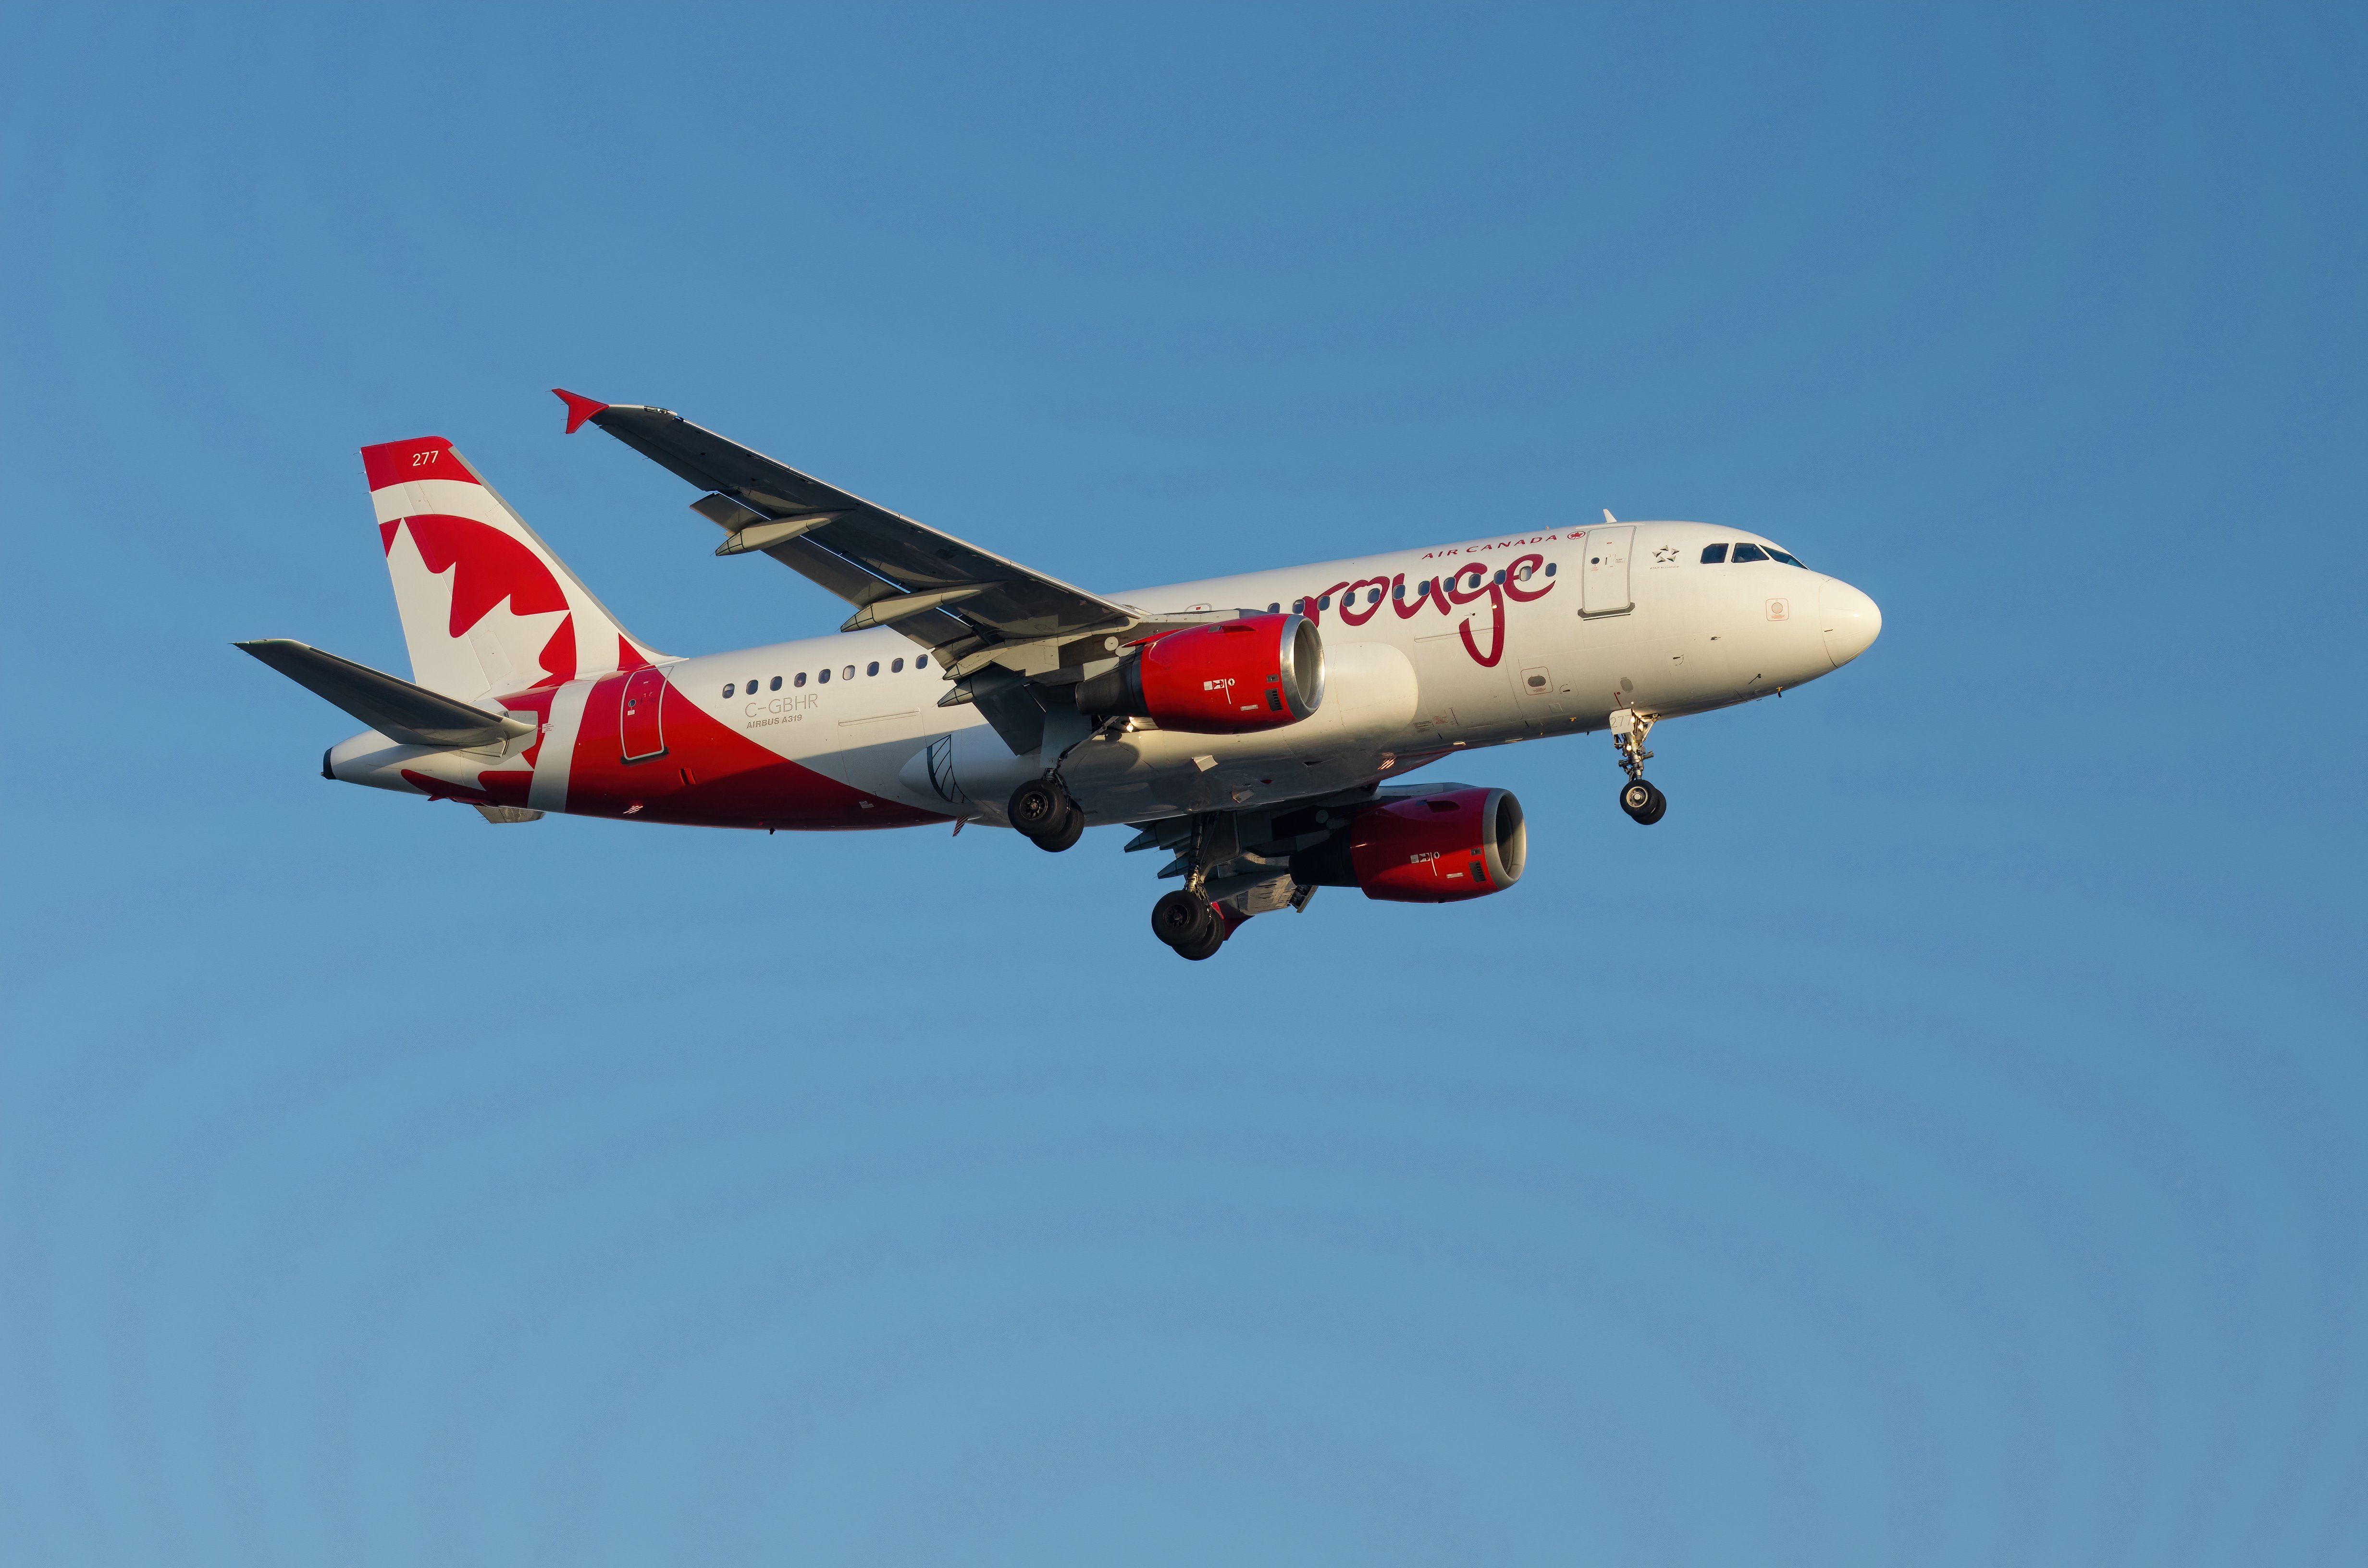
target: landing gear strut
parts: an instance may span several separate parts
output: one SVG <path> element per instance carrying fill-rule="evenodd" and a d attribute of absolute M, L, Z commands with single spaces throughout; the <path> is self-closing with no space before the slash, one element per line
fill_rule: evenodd
<path fill-rule="evenodd" d="M 1644 747 L 1645 740 L 1656 721 L 1654 717 L 1622 707 L 1609 716 L 1619 764 L 1629 778 L 1620 792 L 1620 808 L 1640 824 L 1650 825 L 1660 821 L 1668 807 L 1665 794 L 1643 777 L 1643 764 L 1655 755 Z"/>
<path fill-rule="evenodd" d="M 1057 852 L 1068 849 L 1079 840 L 1085 825 L 1085 812 L 1054 779 L 1039 778 L 1022 784 L 1011 795 L 1007 810 L 1011 826 L 1045 851 Z"/>

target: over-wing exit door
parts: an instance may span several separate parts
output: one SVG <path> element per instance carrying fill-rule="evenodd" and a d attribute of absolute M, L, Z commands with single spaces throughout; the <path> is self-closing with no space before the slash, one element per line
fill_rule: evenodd
<path fill-rule="evenodd" d="M 647 667 L 631 672 L 623 687 L 620 726 L 623 761 L 643 760 L 662 755 L 665 750 L 661 726 L 661 708 L 666 681 L 661 670 Z"/>
<path fill-rule="evenodd" d="M 1583 542 L 1581 617 L 1592 617 L 1623 613 L 1634 608 L 1629 562 L 1634 526 L 1608 526 L 1587 530 Z"/>

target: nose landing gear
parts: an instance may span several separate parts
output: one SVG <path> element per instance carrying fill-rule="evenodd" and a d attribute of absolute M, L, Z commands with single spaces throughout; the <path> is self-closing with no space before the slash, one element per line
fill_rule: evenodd
<path fill-rule="evenodd" d="M 1629 778 L 1620 792 L 1620 808 L 1642 826 L 1656 824 L 1667 813 L 1668 801 L 1662 790 L 1643 778 L 1643 763 L 1655 756 L 1643 745 L 1656 721 L 1654 717 L 1622 707 L 1609 716 L 1619 764 Z"/>
<path fill-rule="evenodd" d="M 1011 827 L 1049 853 L 1067 850 L 1079 840 L 1085 825 L 1084 812 L 1057 782 L 1050 778 L 1037 778 L 1019 785 L 1009 800 L 1007 810 Z"/>

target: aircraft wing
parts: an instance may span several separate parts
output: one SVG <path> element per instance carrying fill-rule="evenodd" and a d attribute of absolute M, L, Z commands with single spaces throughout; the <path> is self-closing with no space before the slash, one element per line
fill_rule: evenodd
<path fill-rule="evenodd" d="M 1145 619 L 1133 611 L 863 500 L 656 407 L 605 404 L 558 391 L 568 405 L 570 432 L 587 421 L 709 494 L 692 507 L 730 531 L 719 555 L 761 551 L 857 607 L 844 630 L 891 624 L 952 666 L 996 662 L 996 653 L 1031 643 L 1040 652 L 1090 632 L 1127 631 Z"/>

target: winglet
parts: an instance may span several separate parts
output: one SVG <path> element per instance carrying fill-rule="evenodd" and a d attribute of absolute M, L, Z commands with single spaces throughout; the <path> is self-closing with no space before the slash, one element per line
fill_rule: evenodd
<path fill-rule="evenodd" d="M 565 433 L 573 435 L 586 422 L 608 409 L 609 405 L 584 397 L 563 389 L 553 388 L 552 392 L 565 403 L 568 415 Z"/>

